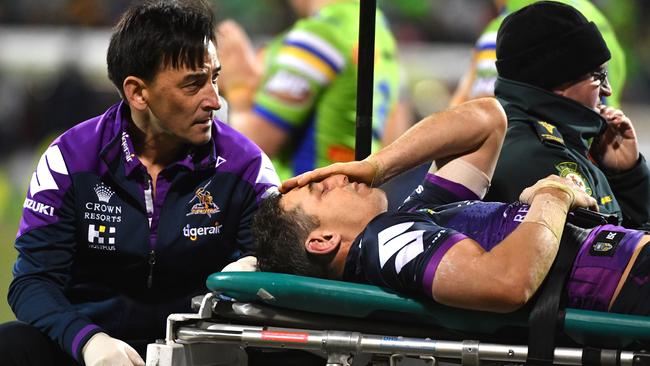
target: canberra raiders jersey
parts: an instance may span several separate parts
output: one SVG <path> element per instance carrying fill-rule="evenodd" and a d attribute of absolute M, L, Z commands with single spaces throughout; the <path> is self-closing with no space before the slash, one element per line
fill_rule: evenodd
<path fill-rule="evenodd" d="M 466 238 L 471 238 L 480 244 L 485 250 L 489 251 L 515 229 L 524 218 L 528 210 L 528 205 L 520 203 L 509 204 L 480 201 L 475 194 L 463 186 L 432 174 L 427 174 L 422 184 L 414 191 L 397 212 L 384 213 L 376 217 L 356 239 L 349 251 L 344 271 L 344 280 L 374 284 L 415 295 L 420 294 L 431 296 L 431 287 L 436 270 L 443 256 L 454 244 Z"/>
<path fill-rule="evenodd" d="M 312 16 L 300 20 L 286 33 L 273 40 L 266 48 L 264 58 L 265 73 L 254 99 L 253 111 L 286 132 L 289 138 L 285 146 L 274 158 L 273 162 L 281 178 L 285 179 L 315 168 L 337 162 L 354 160 L 356 105 L 357 98 L 359 1 L 340 1 L 325 6 Z M 373 151 L 378 148 L 388 114 L 397 103 L 399 84 L 399 73 L 395 41 L 382 14 L 378 11 L 376 26 L 376 42 L 373 87 Z"/>

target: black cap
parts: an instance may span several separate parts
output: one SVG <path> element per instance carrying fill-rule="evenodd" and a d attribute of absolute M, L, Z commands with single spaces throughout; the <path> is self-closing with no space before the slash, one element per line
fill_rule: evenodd
<path fill-rule="evenodd" d="M 507 16 L 503 21 L 497 33 L 496 52 L 496 65 L 499 76 L 509 79 L 534 85 L 546 89 L 550 89 L 564 83 L 576 80 L 599 67 L 611 58 L 609 50 L 596 25 L 588 20 L 576 9 L 568 5 L 553 1 L 540 1 L 525 7 Z"/>

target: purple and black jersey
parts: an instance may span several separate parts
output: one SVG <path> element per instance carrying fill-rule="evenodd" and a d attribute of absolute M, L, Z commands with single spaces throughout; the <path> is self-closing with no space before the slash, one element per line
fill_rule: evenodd
<path fill-rule="evenodd" d="M 464 238 L 471 238 L 487 251 L 499 243 L 523 221 L 529 209 L 528 205 L 518 202 L 509 204 L 479 201 L 475 194 L 463 186 L 432 174 L 427 174 L 425 179 L 407 199 L 397 212 L 382 214 L 373 219 L 352 245 L 347 258 L 343 276 L 344 280 L 373 284 L 413 295 L 425 295 L 432 298 L 431 288 L 436 270 L 444 254 L 455 244 Z M 638 231 L 609 225 L 592 230 L 581 245 L 581 249 L 575 262 L 567 288 L 570 305 L 590 309 L 606 310 L 609 302 L 635 247 L 643 233 Z"/>
<path fill-rule="evenodd" d="M 432 174 L 427 174 L 425 179 L 407 199 L 397 212 L 382 214 L 373 219 L 353 244 L 348 255 L 344 272 L 344 279 L 357 282 L 363 282 L 391 288 L 402 292 L 431 296 L 431 287 L 434 275 L 440 261 L 449 248 L 462 239 L 470 238 L 478 242 L 485 250 L 489 250 L 506 237 L 523 219 L 528 209 L 527 205 L 519 203 L 510 204 L 483 202 L 472 192 L 463 186 Z"/>
<path fill-rule="evenodd" d="M 144 344 L 164 336 L 165 320 L 170 313 L 190 311 L 190 298 L 205 292 L 205 278 L 253 249 L 250 221 L 259 201 L 280 182 L 270 162 L 257 146 L 225 124 L 215 121 L 212 127 L 212 140 L 205 145 L 188 149 L 186 155 L 159 173 L 154 193 L 148 171 L 135 155 L 127 127 L 130 119 L 128 105 L 121 103 L 110 108 L 102 115 L 73 127 L 54 141 L 42 156 L 32 177 L 15 245 L 18 253 L 8 299 L 18 319 L 36 326 L 78 360 L 83 346 L 90 336 L 100 331 L 133 344 Z"/>

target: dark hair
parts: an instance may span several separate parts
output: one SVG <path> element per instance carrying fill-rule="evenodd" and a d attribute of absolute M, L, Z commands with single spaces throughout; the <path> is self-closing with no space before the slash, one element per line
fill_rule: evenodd
<path fill-rule="evenodd" d="M 310 232 L 317 228 L 320 224 L 317 218 L 308 215 L 299 207 L 292 210 L 284 210 L 280 204 L 281 195 L 277 194 L 262 201 L 252 220 L 252 231 L 255 243 L 259 269 L 262 271 L 294 274 L 303 276 L 327 278 L 327 264 L 311 256 L 304 248 L 304 243 Z"/>
<path fill-rule="evenodd" d="M 169 66 L 176 68 L 184 67 L 197 68 L 203 64 L 207 45 L 210 40 L 216 44 L 214 25 L 214 17 L 211 7 L 203 0 L 151 0 L 133 6 L 124 13 L 112 34 L 107 54 L 108 76 L 124 98 L 122 87 L 124 79 L 129 76 L 135 76 L 150 82 L 161 68 Z"/>

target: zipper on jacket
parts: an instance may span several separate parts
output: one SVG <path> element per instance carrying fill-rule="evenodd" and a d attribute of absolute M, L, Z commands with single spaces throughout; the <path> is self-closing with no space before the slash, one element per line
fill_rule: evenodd
<path fill-rule="evenodd" d="M 153 193 L 152 180 L 150 176 L 146 173 L 146 181 L 147 185 L 144 192 L 144 196 L 149 228 L 151 226 L 154 210 L 153 197 Z"/>
<path fill-rule="evenodd" d="M 147 288 L 152 288 L 153 280 L 153 272 L 154 266 L 156 262 L 155 255 L 155 251 L 152 249 L 149 254 L 149 260 L 148 258 L 149 268 L 149 272 L 147 280 Z"/>
<path fill-rule="evenodd" d="M 146 176 L 147 186 L 144 192 L 145 204 L 146 208 L 149 227 L 151 228 L 152 219 L 154 210 L 153 199 L 153 190 L 151 177 L 147 173 Z M 149 273 L 147 279 L 147 288 L 152 288 L 153 282 L 153 272 L 154 266 L 156 262 L 155 255 L 155 251 L 152 244 L 150 244 L 150 249 L 148 261 L 149 267 Z"/>

